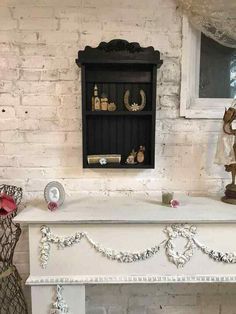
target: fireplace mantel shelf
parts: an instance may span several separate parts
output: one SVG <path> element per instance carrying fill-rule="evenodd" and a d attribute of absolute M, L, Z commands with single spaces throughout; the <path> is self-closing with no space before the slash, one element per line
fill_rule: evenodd
<path fill-rule="evenodd" d="M 226 204 L 220 201 L 220 197 L 211 198 L 209 197 L 196 197 L 178 196 L 181 205 L 177 208 L 173 208 L 162 205 L 159 198 L 143 196 L 119 197 L 78 196 L 75 198 L 68 198 L 63 206 L 53 213 L 49 211 L 44 201 L 33 202 L 18 214 L 14 221 L 23 224 L 40 224 L 44 223 L 63 224 L 108 224 L 112 223 L 119 224 L 127 223 L 134 224 L 145 224 L 182 223 L 236 223 L 236 208 L 234 205 Z"/>

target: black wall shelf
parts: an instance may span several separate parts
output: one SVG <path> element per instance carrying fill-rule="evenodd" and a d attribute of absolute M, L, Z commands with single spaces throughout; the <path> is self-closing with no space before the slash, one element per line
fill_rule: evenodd
<path fill-rule="evenodd" d="M 78 58 L 75 62 L 82 68 L 82 109 L 83 131 L 83 168 L 118 168 L 141 169 L 154 168 L 155 150 L 156 91 L 156 72 L 162 63 L 159 52 L 152 47 L 143 48 L 137 43 L 129 43 L 124 40 L 113 40 L 108 43 L 103 42 L 96 48 L 92 48 L 86 45 L 85 50 L 78 52 Z M 92 111 L 92 98 L 95 84 L 97 85 L 100 97 L 102 92 L 108 95 L 109 102 L 114 102 L 117 107 L 116 111 Z M 100 155 L 103 154 L 121 154 L 121 164 L 108 164 L 104 165 L 96 164 L 88 164 L 87 159 L 87 155 Z M 141 88 L 145 92 L 146 98 L 146 103 L 145 107 L 142 111 L 132 112 L 127 110 L 124 104 L 124 95 L 126 90 L 130 90 L 130 99 L 136 103 L 140 103 L 140 92 Z M 141 144 L 145 147 L 145 159 L 143 163 L 131 165 L 125 163 L 126 159 L 133 148 L 137 150 Z"/>

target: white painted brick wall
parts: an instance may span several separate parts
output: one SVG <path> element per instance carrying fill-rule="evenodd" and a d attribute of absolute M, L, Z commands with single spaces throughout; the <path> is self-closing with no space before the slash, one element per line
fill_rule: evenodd
<path fill-rule="evenodd" d="M 24 188 L 25 200 L 42 194 L 43 189 L 50 180 L 58 180 L 63 183 L 68 193 L 79 191 L 86 193 L 104 193 L 108 194 L 131 193 L 144 191 L 150 193 L 168 187 L 176 191 L 185 191 L 189 193 L 213 193 L 220 192 L 229 177 L 222 168 L 213 164 L 215 148 L 220 121 L 188 120 L 179 118 L 179 103 L 181 56 L 181 15 L 174 0 L 136 0 L 1 0 L 0 8 L 0 183 L 16 184 Z M 74 61 L 77 56 L 77 51 L 88 45 L 97 46 L 100 41 L 108 41 L 114 38 L 122 38 L 132 41 L 139 41 L 142 46 L 152 45 L 161 52 L 164 63 L 158 74 L 157 99 L 156 156 L 156 166 L 155 170 L 139 171 L 118 170 L 92 171 L 82 169 L 80 71 Z M 158 285 L 131 286 L 93 286 L 88 288 L 87 293 L 88 314 L 151 314 L 162 313 L 235 314 L 235 295 L 231 285 Z M 28 270 L 27 232 L 23 228 L 23 234 L 16 250 L 15 260 L 24 280 L 27 276 Z"/>

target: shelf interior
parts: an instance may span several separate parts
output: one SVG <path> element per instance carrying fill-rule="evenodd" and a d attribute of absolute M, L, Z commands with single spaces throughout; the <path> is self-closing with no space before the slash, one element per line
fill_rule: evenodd
<path fill-rule="evenodd" d="M 126 165 L 125 163 L 126 159 L 132 150 L 133 148 L 137 151 L 140 145 L 145 146 L 145 159 L 144 163 L 136 166 L 139 167 L 151 166 L 153 164 L 151 148 L 152 130 L 152 116 L 129 115 L 111 116 L 105 115 L 95 116 L 91 115 L 86 117 L 86 154 L 84 157 L 84 164 L 87 165 L 87 155 L 112 154 L 121 154 L 121 165 L 112 165 L 118 168 L 122 165 L 125 167 L 133 167 L 136 165 Z M 107 167 L 111 167 L 111 165 L 107 165 Z M 95 167 L 93 164 L 91 167 Z"/>
<path fill-rule="evenodd" d="M 144 110 L 147 111 L 152 111 L 152 85 L 149 83 L 96 83 L 98 90 L 99 98 L 104 92 L 108 98 L 108 102 L 114 102 L 117 107 L 116 111 L 128 111 L 124 104 L 124 95 L 127 90 L 131 91 L 130 92 L 129 103 L 136 103 L 140 104 L 141 102 L 140 90 L 142 89 L 145 93 L 146 97 L 146 104 Z M 93 95 L 95 82 L 92 83 L 87 81 L 86 86 L 86 111 L 91 111 L 92 107 L 92 97 Z"/>
<path fill-rule="evenodd" d="M 104 63 L 100 64 L 87 64 L 85 68 L 83 90 L 83 164 L 84 168 L 120 168 L 137 169 L 154 168 L 154 157 L 155 107 L 156 109 L 155 100 L 156 87 L 155 85 L 156 77 L 153 71 L 153 65 L 149 64 L 119 64 Z M 92 101 L 95 83 L 98 88 L 98 97 L 105 93 L 109 103 L 116 103 L 116 111 L 111 112 L 107 111 L 92 111 Z M 87 155 L 105 155 L 108 154 L 121 154 L 121 164 L 109 164 L 105 165 L 95 164 L 88 164 L 87 159 Z M 143 110 L 138 112 L 131 112 L 124 106 L 124 95 L 127 90 L 130 90 L 129 104 L 136 103 L 141 105 L 141 99 L 140 90 L 144 91 L 146 98 L 146 104 Z M 145 148 L 145 161 L 141 164 L 126 164 L 126 160 L 133 148 L 136 152 L 142 144 Z"/>
<path fill-rule="evenodd" d="M 139 83 L 141 82 L 146 83 L 152 83 L 152 67 L 149 65 L 139 64 L 141 65 L 133 64 L 103 64 L 99 65 L 89 64 L 86 69 L 86 82 L 105 83 L 120 83 L 124 82 L 129 83 Z"/>

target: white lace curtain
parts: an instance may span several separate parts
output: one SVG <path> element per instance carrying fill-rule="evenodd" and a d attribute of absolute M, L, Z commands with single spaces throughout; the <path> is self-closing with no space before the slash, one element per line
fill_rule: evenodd
<path fill-rule="evenodd" d="M 236 48 L 236 0 L 177 0 L 179 5 L 187 15 L 190 21 L 193 25 L 207 36 L 212 38 L 221 44 L 229 47 Z"/>

